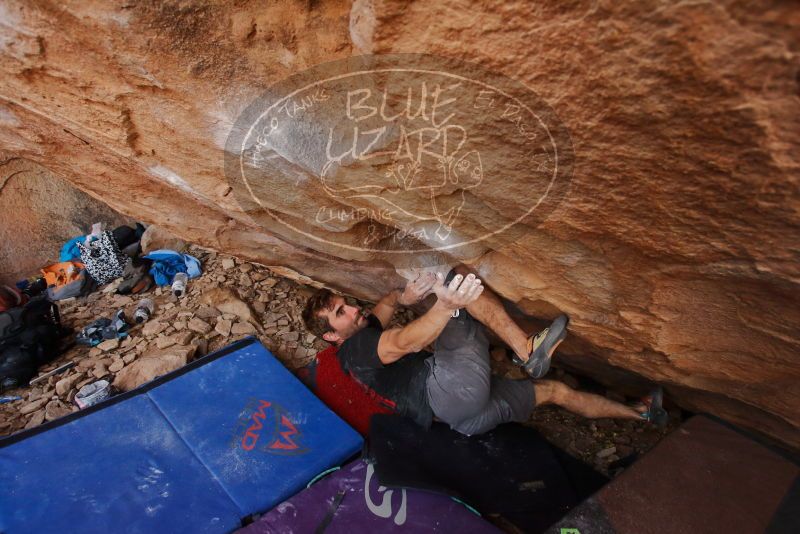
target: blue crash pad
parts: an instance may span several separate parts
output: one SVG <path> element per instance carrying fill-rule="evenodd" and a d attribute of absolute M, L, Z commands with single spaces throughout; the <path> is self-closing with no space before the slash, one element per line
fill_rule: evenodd
<path fill-rule="evenodd" d="M 139 388 L 78 413 L 0 441 L 0 532 L 90 532 L 94 531 L 157 532 L 228 532 L 240 526 L 242 517 L 268 510 L 301 490 L 315 475 L 350 458 L 362 448 L 362 437 L 328 409 L 255 339 L 250 338 L 236 343 Z"/>

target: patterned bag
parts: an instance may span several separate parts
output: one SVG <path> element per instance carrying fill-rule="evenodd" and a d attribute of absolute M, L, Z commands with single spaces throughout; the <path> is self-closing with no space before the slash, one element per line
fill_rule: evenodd
<path fill-rule="evenodd" d="M 105 284 L 123 275 L 126 264 L 129 259 L 119 248 L 110 231 L 105 231 L 100 234 L 100 238 L 86 245 L 82 243 L 78 243 L 81 259 L 90 275 L 98 284 Z"/>

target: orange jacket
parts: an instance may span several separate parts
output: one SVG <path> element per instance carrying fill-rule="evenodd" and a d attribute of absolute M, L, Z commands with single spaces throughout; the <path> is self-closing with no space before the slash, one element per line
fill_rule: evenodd
<path fill-rule="evenodd" d="M 76 261 L 69 261 L 53 264 L 42 269 L 41 271 L 47 283 L 47 287 L 54 286 L 60 288 L 80 278 L 80 273 L 84 268 L 84 264 Z"/>

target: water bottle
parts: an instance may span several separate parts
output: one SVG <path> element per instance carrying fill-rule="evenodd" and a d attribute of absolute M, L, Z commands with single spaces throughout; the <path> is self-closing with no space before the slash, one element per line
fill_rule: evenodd
<path fill-rule="evenodd" d="M 154 304 L 152 300 L 147 298 L 140 301 L 134 313 L 134 319 L 136 323 L 142 323 L 147 321 L 152 315 L 154 311 Z"/>
<path fill-rule="evenodd" d="M 175 274 L 172 285 L 172 291 L 175 296 L 179 298 L 182 297 L 185 291 L 188 280 L 188 274 L 181 272 Z"/>

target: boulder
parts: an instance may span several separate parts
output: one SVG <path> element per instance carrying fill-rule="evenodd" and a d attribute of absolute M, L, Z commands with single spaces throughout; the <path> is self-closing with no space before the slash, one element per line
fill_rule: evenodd
<path fill-rule="evenodd" d="M 187 331 L 176 334 L 173 336 L 177 344 L 182 345 L 188 345 L 194 338 L 194 332 Z"/>
<path fill-rule="evenodd" d="M 232 325 L 230 332 L 234 335 L 252 335 L 256 334 L 256 328 L 251 323 L 243 322 L 237 322 Z"/>
<path fill-rule="evenodd" d="M 61 379 L 56 382 L 55 387 L 56 394 L 60 397 L 64 397 L 74 386 L 80 379 L 85 376 L 81 373 L 75 373 L 67 377 Z"/>
<path fill-rule="evenodd" d="M 205 334 L 211 331 L 212 329 L 211 325 L 207 323 L 198 317 L 194 317 L 188 322 L 187 326 L 189 330 L 202 334 Z"/>
<path fill-rule="evenodd" d="M 108 369 L 106 364 L 102 363 L 98 363 L 93 370 L 92 373 L 93 376 L 98 379 L 102 378 L 108 374 Z"/>
<path fill-rule="evenodd" d="M 176 344 L 176 339 L 172 336 L 160 336 L 156 338 L 156 347 L 159 349 L 163 349 L 167 348 Z"/>
<path fill-rule="evenodd" d="M 77 368 L 82 371 L 85 371 L 92 368 L 97 364 L 97 360 L 96 355 L 92 356 L 90 351 L 91 354 L 77 362 Z M 103 351 L 101 351 L 96 354 L 99 354 Z"/>
<path fill-rule="evenodd" d="M 215 328 L 216 332 L 225 337 L 229 336 L 231 333 L 232 322 L 227 319 L 222 318 L 217 321 Z"/>
<path fill-rule="evenodd" d="M 144 324 L 142 328 L 142 335 L 147 336 L 153 336 L 158 334 L 162 332 L 167 328 L 167 324 L 159 321 L 155 321 L 151 320 Z"/>
<path fill-rule="evenodd" d="M 97 345 L 97 348 L 105 352 L 106 351 L 113 350 L 119 347 L 120 343 L 119 339 L 115 338 L 113 339 L 109 339 L 104 341 Z"/>
<path fill-rule="evenodd" d="M 23 415 L 28 414 L 34 412 L 46 405 L 49 399 L 48 397 L 41 397 L 25 405 L 21 408 L 19 413 Z"/>
<path fill-rule="evenodd" d="M 211 306 L 202 306 L 198 308 L 196 313 L 197 317 L 204 319 L 209 319 L 214 318 L 220 315 L 220 312 L 215 308 Z"/>
<path fill-rule="evenodd" d="M 26 424 L 24 428 L 27 429 L 33 428 L 42 424 L 45 420 L 45 410 L 42 409 L 34 413 L 30 420 Z"/>
<path fill-rule="evenodd" d="M 187 248 L 187 243 L 183 240 L 175 236 L 165 229 L 155 225 L 151 225 L 147 227 L 141 239 L 142 254 L 146 254 L 155 250 L 166 249 L 178 252 L 182 252 Z"/>
<path fill-rule="evenodd" d="M 215 308 L 223 314 L 230 314 L 239 317 L 242 321 L 255 322 L 254 314 L 249 305 L 240 299 L 233 290 L 227 287 L 218 287 L 203 294 L 200 301 L 204 304 Z"/>
<path fill-rule="evenodd" d="M 141 356 L 121 370 L 116 376 L 113 385 L 122 391 L 128 391 L 157 377 L 184 366 L 190 361 L 196 350 L 196 346 L 175 346 L 161 350 L 152 350 Z"/>
<path fill-rule="evenodd" d="M 558 364 L 631 394 L 642 394 L 651 382 L 665 385 L 668 398 L 687 410 L 708 412 L 800 448 L 800 335 L 800 244 L 797 177 L 800 149 L 797 67 L 800 30 L 794 2 L 611 2 L 595 8 L 584 2 L 482 0 L 466 6 L 458 0 L 409 4 L 398 0 L 314 1 L 301 10 L 282 0 L 266 10 L 258 3 L 209 3 L 192 0 L 173 5 L 92 3 L 70 6 L 69 17 L 50 5 L 9 0 L 4 5 L 0 57 L 0 147 L 0 201 L 27 172 L 44 173 L 38 184 L 58 177 L 121 212 L 156 225 L 182 239 L 270 267 L 271 271 L 374 302 L 403 283 L 412 262 L 469 264 L 503 298 L 527 333 L 540 329 L 561 312 L 571 316 L 570 335 L 557 354 Z M 352 140 L 356 123 L 362 133 L 382 120 L 377 91 L 347 109 L 346 91 L 297 100 L 295 120 L 281 122 L 281 141 L 256 144 L 275 150 L 253 151 L 248 184 L 224 174 L 241 155 L 236 120 L 262 91 L 314 65 L 374 52 L 383 61 L 397 51 L 463 59 L 480 82 L 510 75 L 507 87 L 525 106 L 501 99 L 501 91 L 479 92 L 439 82 L 438 121 L 466 109 L 448 120 L 446 156 L 408 164 L 387 160 L 394 138 Z M 39 208 L 19 210 L 20 187 L 0 227 L 31 230 L 2 234 L 4 266 L 66 218 L 56 202 L 38 202 Z M 331 153 L 324 132 L 331 123 L 344 147 Z M 366 194 L 340 195 L 350 179 L 369 189 Z M 414 83 L 409 114 L 422 105 L 421 83 Z M 401 135 L 402 116 L 383 131 Z M 430 112 L 436 80 L 431 78 L 426 98 Z M 570 179 L 547 181 L 549 176 L 572 170 Z M 398 241 L 417 253 L 388 250 Z"/>
<path fill-rule="evenodd" d="M 71 408 L 67 405 L 59 400 L 53 400 L 48 403 L 45 408 L 44 413 L 46 421 L 52 421 L 59 418 L 71 413 Z"/>

